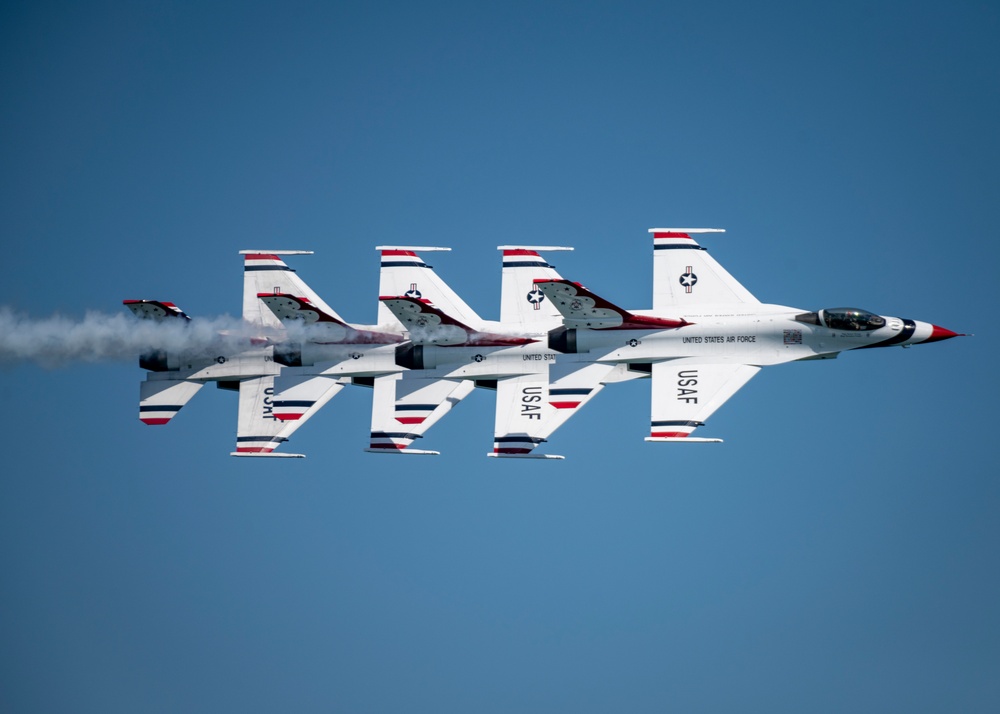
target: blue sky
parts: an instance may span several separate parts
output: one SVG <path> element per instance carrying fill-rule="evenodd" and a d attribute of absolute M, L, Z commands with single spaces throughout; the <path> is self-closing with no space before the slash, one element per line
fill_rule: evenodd
<path fill-rule="evenodd" d="M 366 454 L 370 392 L 347 389 L 294 437 L 306 460 L 232 460 L 236 400 L 208 387 L 166 429 L 145 427 L 135 417 L 141 371 L 134 361 L 0 367 L 6 447 L 0 486 L 0 700 L 9 711 L 481 711 L 993 711 L 1000 692 L 1000 518 L 995 460 L 997 241 L 1000 9 L 989 3 L 229 3 L 5 3 L 0 7 L 0 228 L 8 267 L 0 304 L 39 318 L 120 311 L 122 298 L 171 299 L 194 317 L 239 313 L 243 248 L 312 249 L 295 267 L 347 320 L 375 321 L 379 244 L 447 245 L 433 265 L 484 318 L 499 315 L 500 244 L 572 244 L 576 252 L 552 256 L 563 274 L 628 307 L 651 304 L 651 226 L 705 224 L 729 231 L 704 243 L 761 300 L 811 309 L 845 304 L 938 324 L 976 337 L 908 349 L 878 350 L 764 370 L 702 430 L 727 441 L 715 446 L 647 444 L 648 384 L 612 385 L 550 441 L 564 462 L 523 463 L 491 460 L 493 395 L 476 392 L 420 444 L 443 455 L 411 459 Z"/>

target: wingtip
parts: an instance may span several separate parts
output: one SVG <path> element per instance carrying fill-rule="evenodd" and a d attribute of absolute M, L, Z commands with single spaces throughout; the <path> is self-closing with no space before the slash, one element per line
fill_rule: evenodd
<path fill-rule="evenodd" d="M 647 233 L 656 234 L 662 233 L 691 234 L 714 233 L 725 233 L 726 229 L 712 228 L 650 228 Z"/>
<path fill-rule="evenodd" d="M 440 455 L 440 451 L 403 448 L 372 448 L 370 447 L 363 450 L 368 453 L 389 454 L 412 455 L 422 455 L 435 456 Z"/>

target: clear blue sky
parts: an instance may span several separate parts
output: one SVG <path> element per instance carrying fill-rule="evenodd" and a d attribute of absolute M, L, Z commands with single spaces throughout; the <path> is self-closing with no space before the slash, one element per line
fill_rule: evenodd
<path fill-rule="evenodd" d="M 50 368 L 23 364 L 0 369 L 5 454 L 0 471 L 0 708 L 14 712 L 664 712 L 993 712 L 1000 697 L 1000 487 L 996 462 L 997 199 L 1000 195 L 1000 7 L 989 2 L 706 3 L 111 3 L 7 2 L 0 6 L 0 230 L 6 261 L 0 304 L 39 317 L 120 311 L 122 298 L 171 299 L 193 316 L 239 313 L 242 248 L 313 249 L 294 266 L 347 320 L 375 320 L 378 244 L 448 245 L 433 265 L 485 318 L 499 315 L 499 244 L 569 244 L 577 251 L 553 256 L 563 274 L 628 307 L 651 304 L 651 226 L 704 224 L 729 230 L 706 244 L 760 299 L 807 309 L 851 305 L 976 333 L 975 338 L 765 369 L 704 428 L 727 443 L 713 446 L 647 444 L 648 384 L 611 386 L 551 440 L 564 462 L 522 463 L 484 458 L 492 446 L 492 394 L 475 393 L 419 444 L 443 455 L 411 459 L 365 454 L 371 393 L 347 389 L 294 437 L 306 460 L 234 460 L 235 396 L 207 387 L 168 428 L 144 427 L 135 416 L 141 371 L 133 359 Z"/>

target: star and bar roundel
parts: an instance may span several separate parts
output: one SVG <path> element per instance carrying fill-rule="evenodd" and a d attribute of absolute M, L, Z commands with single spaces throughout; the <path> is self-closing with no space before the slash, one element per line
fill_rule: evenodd
<path fill-rule="evenodd" d="M 538 287 L 534 287 L 527 295 L 527 301 L 532 304 L 534 310 L 539 310 L 541 304 L 545 299 L 545 295 Z"/>
<path fill-rule="evenodd" d="M 694 285 L 696 284 L 698 280 L 697 276 L 693 272 L 693 266 L 686 266 L 686 272 L 680 276 L 679 281 L 684 288 L 686 293 L 691 293 Z"/>

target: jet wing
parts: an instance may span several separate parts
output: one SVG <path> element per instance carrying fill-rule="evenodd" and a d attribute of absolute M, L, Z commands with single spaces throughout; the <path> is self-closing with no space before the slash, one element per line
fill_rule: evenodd
<path fill-rule="evenodd" d="M 272 399 L 273 413 L 276 418 L 289 426 L 294 422 L 297 429 L 343 389 L 348 380 L 322 375 L 292 375 L 293 369 L 285 369 L 282 374 L 274 379 L 274 393 Z M 281 434 L 287 437 L 291 432 Z"/>
<path fill-rule="evenodd" d="M 241 456 L 253 455 L 257 456 L 270 454 L 288 438 L 280 435 L 285 425 L 283 421 L 277 419 L 273 412 L 274 376 L 267 376 L 241 380 L 239 384 L 239 399 L 236 450 L 230 455 Z"/>
<path fill-rule="evenodd" d="M 532 454 L 533 450 L 542 443 L 603 388 L 602 380 L 614 369 L 614 365 L 595 363 L 560 365 L 550 365 L 549 370 L 527 375 L 498 380 L 495 422 L 494 451 L 487 456 L 508 457 L 562 459 L 562 455 Z"/>
<path fill-rule="evenodd" d="M 700 426 L 723 404 L 741 388 L 761 369 L 757 366 L 741 364 L 694 364 L 678 360 L 652 364 L 651 378 L 652 400 L 650 436 L 645 441 L 712 442 L 721 442 L 721 439 L 690 437 L 691 433 Z"/>
<path fill-rule="evenodd" d="M 276 397 L 276 378 L 272 375 L 239 381 L 239 406 L 236 450 L 231 456 L 305 457 L 301 454 L 274 453 L 276 449 L 344 386 L 339 380 L 323 377 L 283 378 L 285 389 Z"/>
<path fill-rule="evenodd" d="M 685 314 L 683 308 L 711 304 L 759 303 L 759 301 L 697 243 L 691 234 L 725 232 L 719 229 L 654 228 L 649 231 L 654 237 L 653 276 L 653 310 L 677 314 Z"/>
<path fill-rule="evenodd" d="M 474 390 L 473 381 L 461 380 L 457 381 L 420 377 L 418 372 L 405 372 L 375 378 L 374 387 L 370 446 L 365 450 L 374 453 L 390 453 L 436 455 L 440 452 L 408 448 L 416 438 L 422 438 L 425 432 Z"/>
<path fill-rule="evenodd" d="M 139 417 L 142 422 L 148 425 L 163 425 L 168 423 L 191 398 L 200 390 L 204 383 L 194 381 L 171 379 L 148 379 L 140 383 L 140 396 Z"/>

